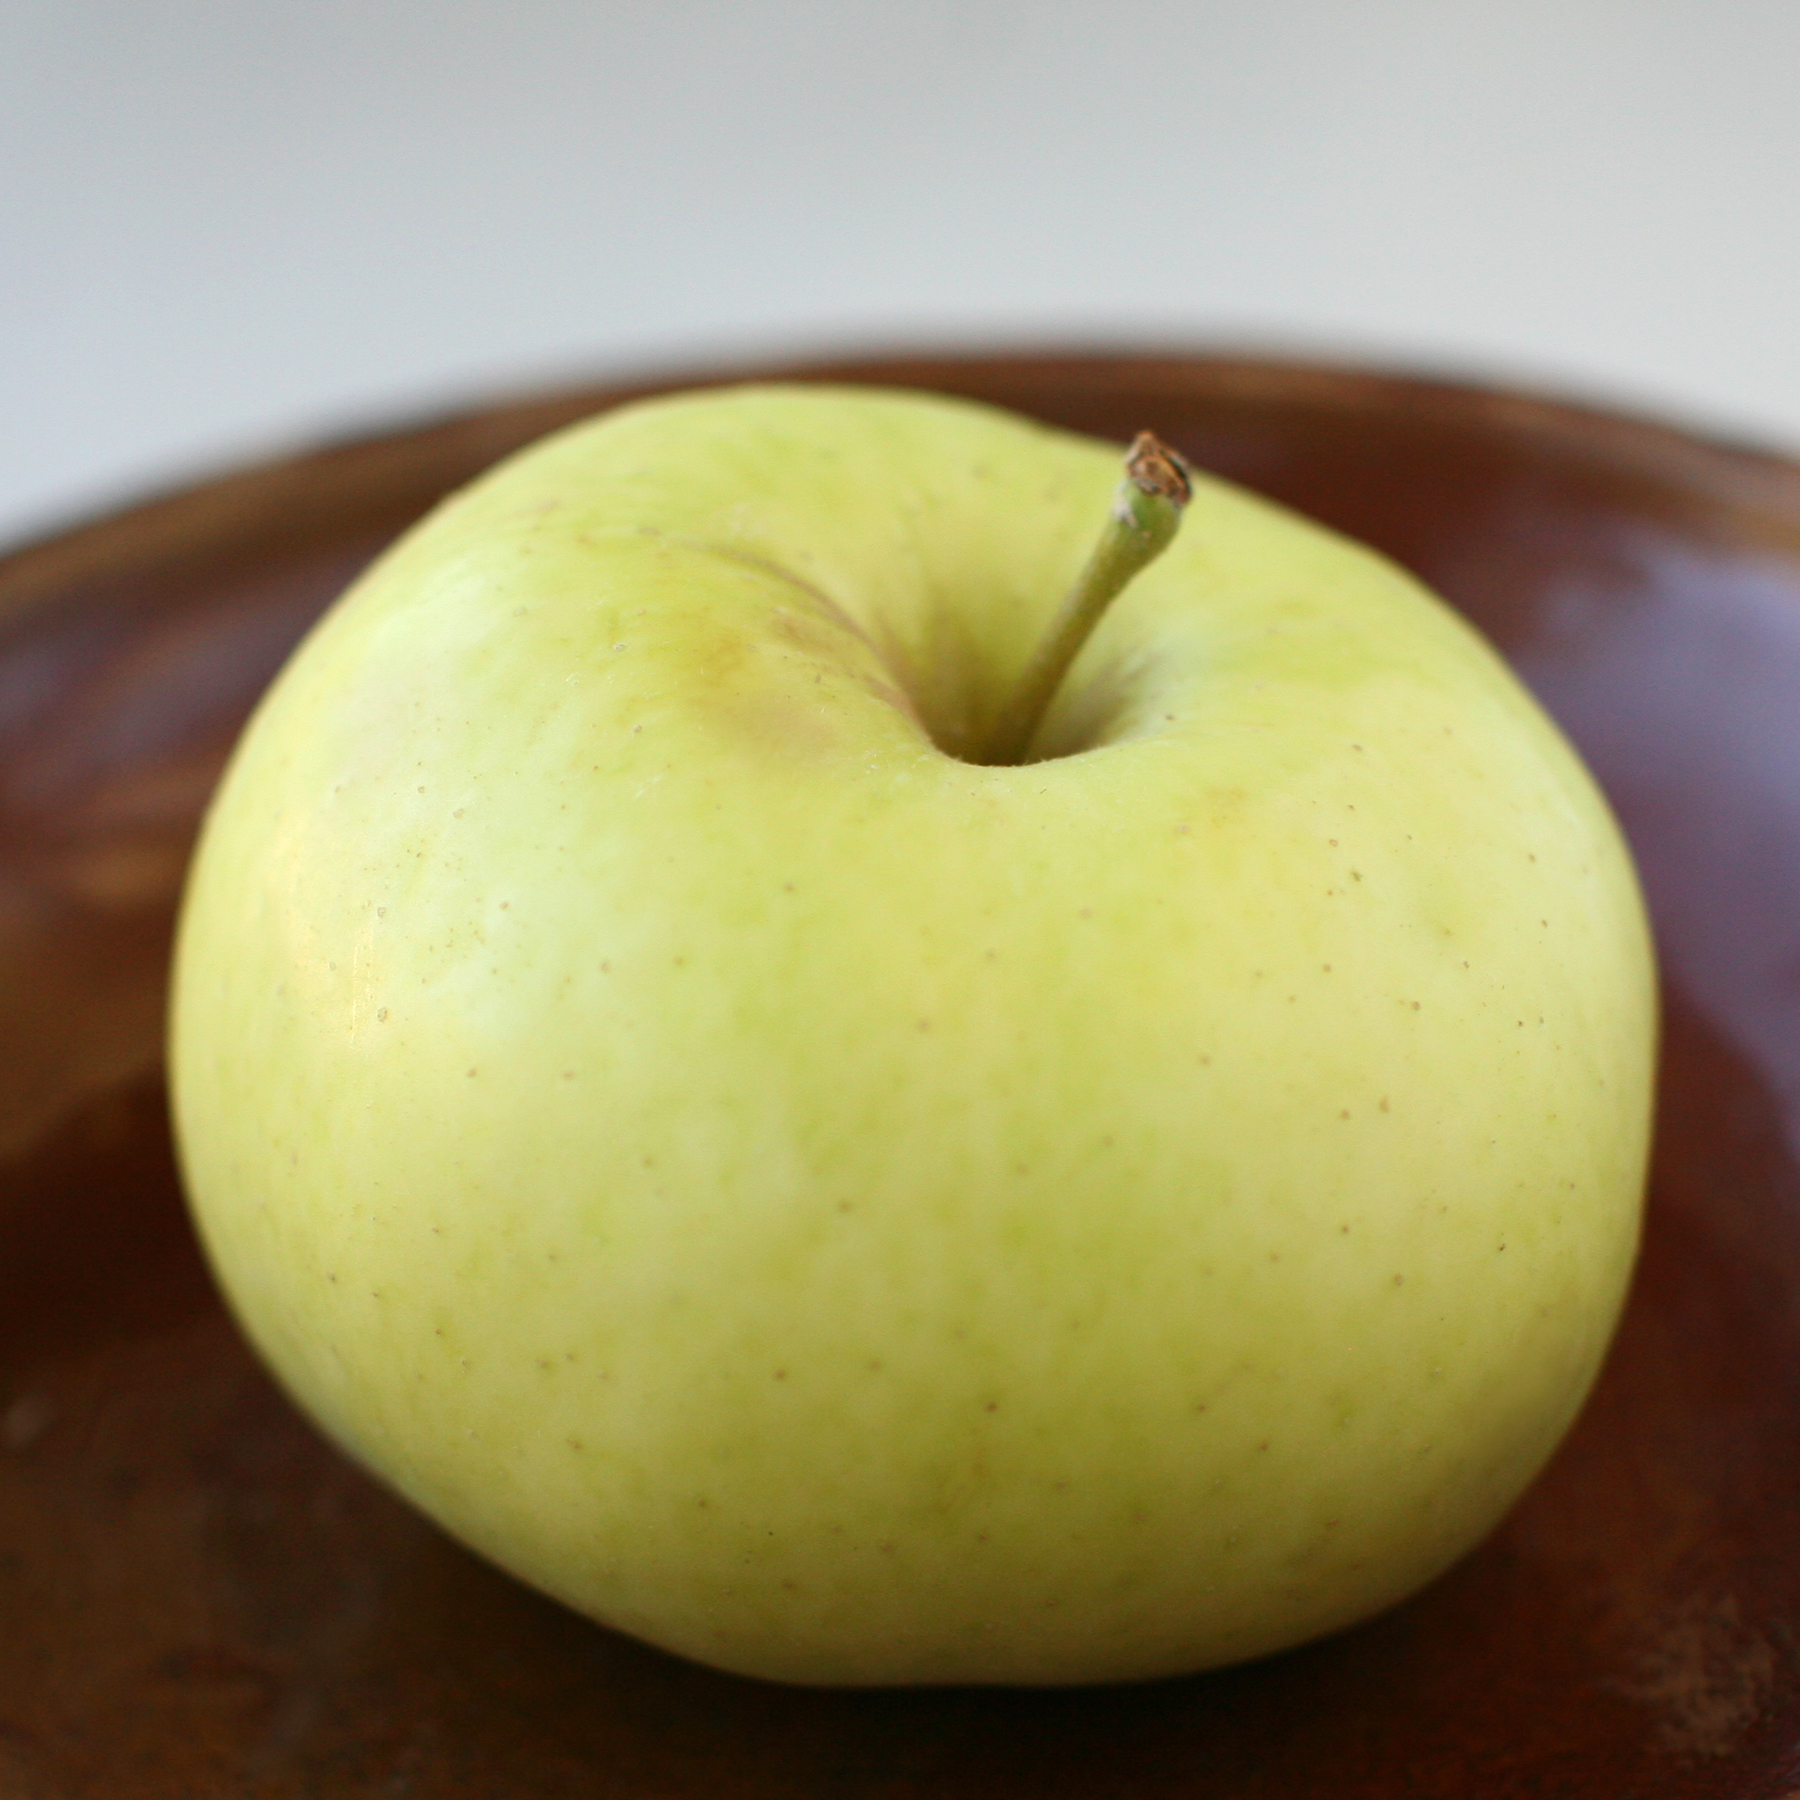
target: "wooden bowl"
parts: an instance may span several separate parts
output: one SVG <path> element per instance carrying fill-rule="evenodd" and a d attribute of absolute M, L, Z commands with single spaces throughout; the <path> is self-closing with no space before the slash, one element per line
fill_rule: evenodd
<path fill-rule="evenodd" d="M 834 1693 L 783 1689 L 702 1671 L 590 1626 L 476 1561 L 339 1459 L 273 1390 L 222 1311 L 190 1237 L 171 1164 L 157 1064 L 171 913 L 197 814 L 243 713 L 305 625 L 383 541 L 498 455 L 621 394 L 576 390 L 251 469 L 0 559 L 0 1795 L 31 1800 L 340 1796 L 905 1800 L 1324 1796 L 1784 1796 L 1800 1775 L 1800 466 L 1572 406 L 1394 377 L 1218 358 L 1037 357 L 867 363 L 801 372 L 962 392 L 1117 439 L 1150 425 L 1196 459 L 1377 544 L 1448 595 L 1499 643 L 1589 756 L 1631 831 L 1655 910 L 1668 988 L 1658 1138 L 1646 1247 L 1625 1326 L 1579 1429 L 1493 1539 L 1419 1598 L 1371 1624 L 1299 1652 L 1214 1676 L 1103 1691 Z"/>

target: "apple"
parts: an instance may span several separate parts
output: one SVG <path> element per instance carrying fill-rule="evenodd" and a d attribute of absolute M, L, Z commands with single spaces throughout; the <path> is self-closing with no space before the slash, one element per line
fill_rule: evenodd
<path fill-rule="evenodd" d="M 920 395 L 770 384 L 649 401 L 552 437 L 480 479 L 397 544 L 318 626 L 258 710 L 212 806 L 184 905 L 173 998 L 171 1082 L 182 1160 L 206 1250 L 249 1338 L 326 1433 L 464 1542 L 593 1618 L 713 1666 L 802 1683 L 1067 1683 L 1163 1676 L 1259 1655 L 1353 1622 L 1415 1590 L 1481 1539 L 1545 1461 L 1588 1392 L 1621 1306 L 1639 1231 L 1656 1023 L 1651 951 L 1633 871 L 1603 800 L 1562 738 L 1472 629 L 1384 559 L 1249 495 L 1198 476 L 1179 537 L 1117 597 L 1010 756 L 991 754 L 1013 693 L 1113 506 L 1118 450 L 984 408 Z"/>

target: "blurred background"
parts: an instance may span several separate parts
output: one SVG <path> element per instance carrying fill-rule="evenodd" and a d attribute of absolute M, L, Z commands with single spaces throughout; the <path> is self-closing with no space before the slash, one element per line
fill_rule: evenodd
<path fill-rule="evenodd" d="M 251 456 L 575 377 L 679 371 L 726 359 L 919 346 L 1243 346 L 1531 383 L 1794 450 L 1800 447 L 1800 10 L 1793 0 L 1144 0 L 1118 7 L 1073 0 L 658 0 L 0 0 L 0 544 Z"/>

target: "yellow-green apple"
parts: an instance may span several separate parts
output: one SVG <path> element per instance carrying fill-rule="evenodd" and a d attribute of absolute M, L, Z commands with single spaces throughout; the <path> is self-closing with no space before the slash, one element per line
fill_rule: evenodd
<path fill-rule="evenodd" d="M 1228 486 L 1199 479 L 1179 539 L 1113 602 L 1022 756 L 989 755 L 1013 688 L 1109 511 L 1119 452 L 984 408 L 916 395 L 767 385 L 648 402 L 554 437 L 480 479 L 397 545 L 322 622 L 259 709 L 210 813 L 180 928 L 171 1056 L 181 1155 L 209 1256 L 251 1340 L 328 1434 L 465 1542 L 596 1619 L 720 1667 L 805 1683 L 1070 1682 L 1155 1676 L 1257 1655 L 1348 1623 L 1414 1590 L 1482 1537 L 1546 1459 L 1589 1389 L 1623 1298 L 1638 1232 L 1655 1028 L 1651 954 L 1632 871 L 1602 799 L 1557 732 L 1469 627 L 1381 558 Z"/>

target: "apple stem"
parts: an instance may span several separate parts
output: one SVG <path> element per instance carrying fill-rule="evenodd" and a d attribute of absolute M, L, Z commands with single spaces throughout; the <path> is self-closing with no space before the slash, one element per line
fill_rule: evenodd
<path fill-rule="evenodd" d="M 1025 763 L 1032 743 L 1061 682 L 1104 612 L 1135 576 L 1159 556 L 1173 540 L 1192 490 L 1187 468 L 1180 456 L 1148 431 L 1135 438 L 1125 458 L 1125 476 L 1116 493 L 1101 537 L 996 719 L 982 761 L 994 766 Z"/>

